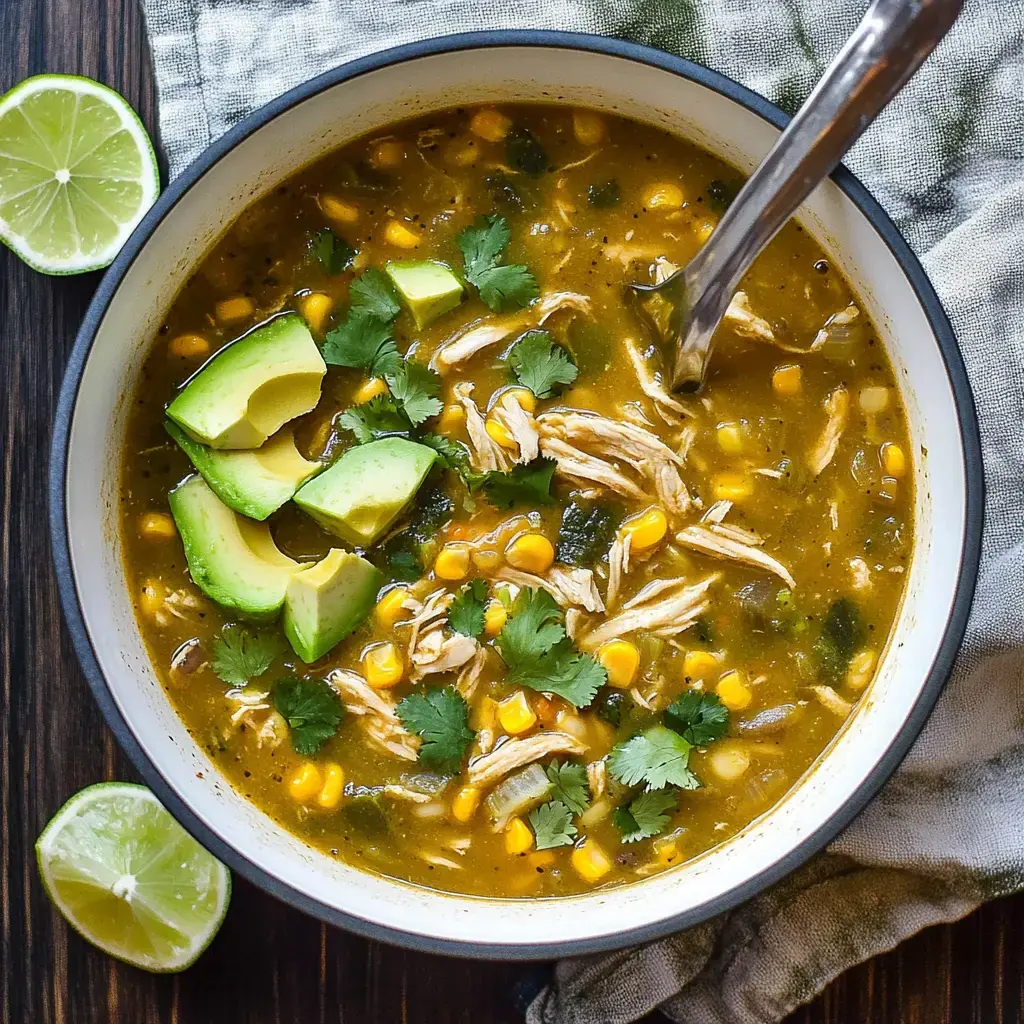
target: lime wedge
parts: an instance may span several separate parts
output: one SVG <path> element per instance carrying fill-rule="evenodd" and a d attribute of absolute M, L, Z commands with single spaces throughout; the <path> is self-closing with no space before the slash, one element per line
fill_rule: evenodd
<path fill-rule="evenodd" d="M 152 144 L 137 115 L 121 96 L 96 82 L 82 77 L 49 74 L 28 78 L 0 98 L 0 239 L 32 267 L 46 274 L 71 274 L 108 266 L 159 193 L 159 175 Z"/>
<path fill-rule="evenodd" d="M 231 886 L 229 871 L 185 832 L 145 786 L 106 782 L 89 787 L 72 797 L 49 823 L 36 842 L 37 863 L 48 894 L 65 918 L 83 937 L 112 956 L 151 972 L 174 972 L 189 967 L 211 942 L 222 922 L 228 906 Z"/>

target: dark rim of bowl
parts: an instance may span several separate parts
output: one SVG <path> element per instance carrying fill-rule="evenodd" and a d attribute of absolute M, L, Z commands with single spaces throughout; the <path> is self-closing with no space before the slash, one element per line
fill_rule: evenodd
<path fill-rule="evenodd" d="M 534 960 L 596 952 L 647 942 L 702 922 L 747 901 L 821 850 L 859 813 L 895 770 L 920 732 L 948 678 L 967 625 L 980 559 L 984 498 L 984 482 L 977 417 L 968 378 L 952 327 L 922 266 L 887 214 L 855 176 L 841 166 L 831 179 L 851 199 L 892 252 L 921 303 L 940 348 L 957 407 L 966 473 L 965 526 L 956 593 L 941 645 L 916 702 L 893 742 L 840 810 L 766 870 L 716 898 L 649 925 L 577 940 L 520 944 L 466 942 L 404 931 L 351 915 L 300 892 L 261 869 L 213 832 L 163 778 L 119 711 L 101 671 L 85 627 L 71 565 L 66 515 L 66 464 L 71 424 L 81 378 L 95 335 L 114 293 L 150 236 L 190 187 L 229 151 L 280 114 L 332 86 L 407 60 L 471 49 L 506 47 L 562 48 L 622 58 L 671 72 L 723 95 L 780 129 L 790 120 L 778 107 L 727 77 L 696 64 L 646 46 L 580 33 L 521 30 L 501 30 L 447 36 L 388 49 L 340 66 L 293 89 L 248 116 L 211 145 L 167 188 L 128 240 L 102 280 L 86 314 L 69 359 L 57 409 L 49 477 L 49 516 L 55 568 L 67 626 L 90 686 L 107 723 L 142 777 L 177 820 L 203 845 L 242 876 L 296 908 L 361 935 L 426 952 L 512 960 Z"/>

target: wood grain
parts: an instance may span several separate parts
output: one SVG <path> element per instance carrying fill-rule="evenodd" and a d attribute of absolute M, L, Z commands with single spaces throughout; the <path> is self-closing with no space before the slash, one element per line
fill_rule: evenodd
<path fill-rule="evenodd" d="M 49 279 L 36 274 L 4 250 L 0 254 L 0 408 L 2 477 L 0 543 L 0 1024 L 209 1024 L 364 1024 L 510 1024 L 521 1019 L 511 1004 L 510 989 L 533 970 L 523 966 L 446 960 L 367 942 L 304 917 L 244 882 L 238 882 L 225 925 L 208 953 L 182 977 L 155 977 L 115 963 L 81 941 L 50 908 L 37 877 L 32 847 L 36 836 L 63 801 L 82 786 L 105 779 L 133 779 L 133 771 L 102 724 L 63 629 L 45 527 L 48 444 L 62 370 L 98 275 Z M 932 929 L 890 953 L 847 974 L 792 1019 L 792 1024 L 1000 1024 L 1021 1021 L 1024 968 L 1024 896 L 991 904 L 957 925 Z M 53 70 L 93 76 L 123 93 L 155 133 L 155 97 L 141 14 L 134 0 L 1 0 L 0 5 L 0 92 L 30 74 Z"/>

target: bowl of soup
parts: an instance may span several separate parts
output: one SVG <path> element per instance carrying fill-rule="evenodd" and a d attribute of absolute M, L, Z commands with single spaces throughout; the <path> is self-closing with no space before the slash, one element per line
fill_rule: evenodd
<path fill-rule="evenodd" d="M 55 556 L 69 629 L 104 715 L 142 774 L 182 824 L 237 871 L 302 909 L 359 932 L 425 949 L 515 958 L 608 949 L 692 924 L 748 898 L 822 847 L 880 787 L 913 741 L 943 684 L 966 621 L 978 556 L 981 492 L 977 429 L 968 385 L 950 328 L 919 264 L 879 207 L 845 170 L 820 187 L 754 264 L 723 320 L 706 386 L 696 397 L 671 394 L 656 319 L 629 300 L 629 282 L 659 280 L 697 252 L 785 121 L 780 112 L 725 78 L 653 50 L 580 35 L 492 33 L 420 43 L 349 64 L 278 99 L 222 138 L 170 187 L 104 278 L 71 357 L 55 433 L 51 501 Z"/>

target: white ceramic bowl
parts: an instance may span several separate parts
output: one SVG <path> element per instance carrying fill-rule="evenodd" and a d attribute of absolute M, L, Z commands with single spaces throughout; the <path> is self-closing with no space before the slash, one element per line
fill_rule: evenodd
<path fill-rule="evenodd" d="M 885 338 L 908 409 L 917 465 L 916 548 L 907 579 L 907 594 L 876 682 L 829 748 L 778 805 L 727 842 L 683 867 L 626 886 L 569 898 L 522 901 L 462 897 L 420 888 L 348 867 L 300 843 L 235 792 L 184 729 L 154 675 L 135 621 L 123 570 L 118 525 L 118 468 L 127 410 L 141 365 L 165 312 L 197 261 L 247 204 L 332 147 L 400 119 L 459 104 L 513 100 L 581 104 L 645 121 L 687 137 L 749 173 L 772 144 L 786 118 L 775 107 L 727 79 L 657 51 L 585 35 L 499 32 L 442 39 L 388 51 L 344 66 L 289 93 L 248 118 L 203 154 L 166 192 L 132 237 L 99 287 L 74 349 L 61 396 L 51 466 L 51 526 L 64 608 L 78 653 L 106 719 L 150 786 L 187 829 L 233 868 L 269 891 L 317 916 L 364 934 L 424 949 L 507 958 L 535 958 L 621 946 L 698 922 L 753 895 L 823 846 L 871 798 L 905 753 L 939 694 L 962 636 L 978 563 L 982 493 L 977 427 L 969 388 L 952 332 L 921 267 L 880 207 L 848 172 L 841 171 L 812 195 L 800 217 L 850 281 Z"/>

